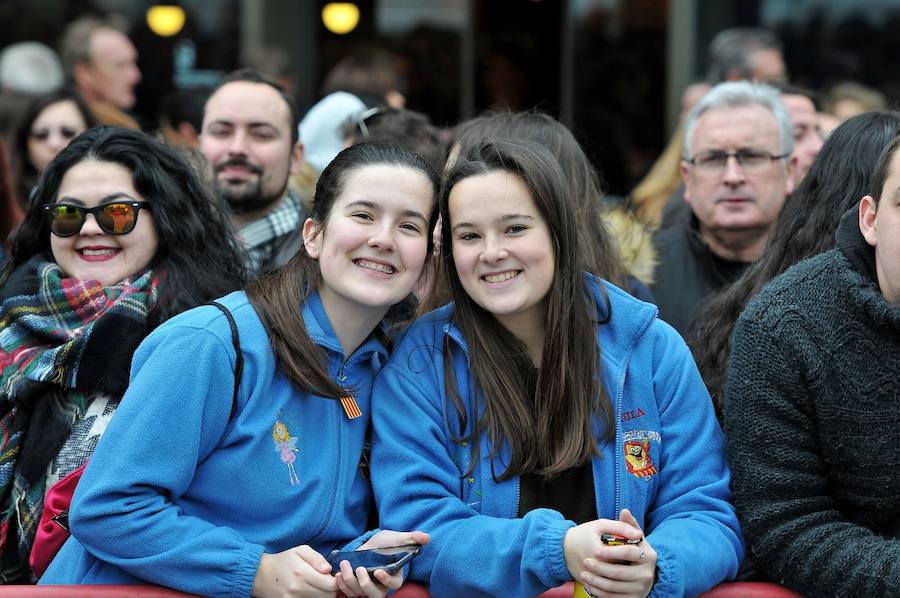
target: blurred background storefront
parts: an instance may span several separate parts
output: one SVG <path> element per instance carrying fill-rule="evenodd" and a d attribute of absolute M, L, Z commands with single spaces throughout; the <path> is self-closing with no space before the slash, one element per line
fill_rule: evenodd
<path fill-rule="evenodd" d="M 135 113 L 144 124 L 154 123 L 160 98 L 175 88 L 210 86 L 225 72 L 247 64 L 264 65 L 294 89 L 302 110 L 316 102 L 331 68 L 347 56 L 371 56 L 377 51 L 389 51 L 407 107 L 427 113 L 435 124 L 449 126 L 492 107 L 537 108 L 552 113 L 571 126 L 602 171 L 609 192 L 623 194 L 644 174 L 665 144 L 678 119 L 680 94 L 686 85 L 703 78 L 707 43 L 720 29 L 738 25 L 768 27 L 781 38 L 791 81 L 820 91 L 839 81 L 854 80 L 884 92 L 892 103 L 900 94 L 900 71 L 893 67 L 900 55 L 900 0 L 360 0 L 338 3 L 315 0 L 172 0 L 166 10 L 147 0 L 0 0 L 0 47 L 16 41 L 39 40 L 55 48 L 65 24 L 82 15 L 118 13 L 131 24 L 129 34 L 138 49 L 142 76 Z"/>

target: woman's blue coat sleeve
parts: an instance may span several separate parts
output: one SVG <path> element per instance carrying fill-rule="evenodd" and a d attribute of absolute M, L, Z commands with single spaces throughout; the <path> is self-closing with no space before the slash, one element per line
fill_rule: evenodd
<path fill-rule="evenodd" d="M 690 353 L 680 336 L 666 324 L 657 321 L 648 332 L 653 342 L 643 343 L 633 358 L 639 361 L 647 358 L 652 364 L 653 386 L 656 397 L 662 440 L 658 492 L 645 517 L 645 530 L 649 529 L 648 540 L 658 553 L 658 580 L 650 596 L 694 596 L 723 581 L 733 579 L 744 553 L 743 539 L 729 489 L 730 473 L 725 454 L 723 434 L 714 414 L 711 400 Z"/>
<path fill-rule="evenodd" d="M 94 556 L 148 581 L 203 595 L 249 596 L 264 547 L 245 540 L 233 530 L 183 513 L 171 500 L 185 492 L 194 477 L 196 468 L 217 446 L 229 422 L 234 380 L 234 349 L 229 342 L 200 327 L 163 327 L 147 338 L 134 355 L 131 384 L 85 470 L 74 497 L 70 517 L 71 533 Z M 229 492 L 228 484 L 223 484 L 221 492 Z"/>

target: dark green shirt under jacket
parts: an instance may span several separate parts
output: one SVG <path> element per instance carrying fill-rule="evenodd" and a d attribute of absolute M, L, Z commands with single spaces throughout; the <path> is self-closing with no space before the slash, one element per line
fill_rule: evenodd
<path fill-rule="evenodd" d="M 735 501 L 747 544 L 747 555 L 759 573 L 811 598 L 845 596 L 900 596 L 900 355 L 900 309 L 883 299 L 874 272 L 874 252 L 859 233 L 855 209 L 841 220 L 836 248 L 799 264 L 768 284 L 750 304 L 736 324 L 726 388 L 725 427 Z"/>

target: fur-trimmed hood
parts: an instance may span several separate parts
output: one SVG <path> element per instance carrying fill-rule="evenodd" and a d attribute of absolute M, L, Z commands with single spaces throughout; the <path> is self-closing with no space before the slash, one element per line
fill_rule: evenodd
<path fill-rule="evenodd" d="M 610 232 L 628 273 L 635 277 L 648 286 L 654 282 L 654 273 L 657 262 L 657 252 L 652 243 L 653 227 L 639 220 L 633 212 L 621 204 L 610 204 L 602 215 L 603 223 Z"/>

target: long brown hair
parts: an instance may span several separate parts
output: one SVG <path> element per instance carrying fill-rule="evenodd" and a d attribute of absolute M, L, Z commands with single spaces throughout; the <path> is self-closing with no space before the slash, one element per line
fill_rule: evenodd
<path fill-rule="evenodd" d="M 460 443 L 472 441 L 476 464 L 479 452 L 477 439 L 486 431 L 494 457 L 505 442 L 512 452 L 508 466 L 498 479 L 529 472 L 538 472 L 549 478 L 587 461 L 597 452 L 592 423 L 596 413 L 606 425 L 607 436 L 613 432 L 613 410 L 601 381 L 600 354 L 596 333 L 598 309 L 584 279 L 585 258 L 577 212 L 563 171 L 548 148 L 532 141 L 497 141 L 466 148 L 447 174 L 441 194 L 442 236 L 442 264 L 446 271 L 455 307 L 454 319 L 468 343 L 473 387 L 483 396 L 482 413 L 471 414 L 475 424 L 469 433 L 465 403 L 459 392 L 449 354 L 449 339 L 445 340 L 444 362 L 447 396 L 456 409 L 458 431 L 453 440 Z M 521 177 L 550 230 L 554 254 L 554 277 L 547 298 L 543 352 L 534 396 L 526 383 L 532 366 L 525 345 L 466 294 L 457 273 L 453 256 L 448 199 L 455 185 L 466 178 L 500 170 Z"/>
<path fill-rule="evenodd" d="M 334 381 L 328 371 L 325 352 L 312 341 L 304 324 L 302 306 L 322 282 L 319 263 L 307 254 L 304 246 L 285 266 L 262 276 L 248 287 L 246 294 L 266 325 L 278 367 L 298 390 L 337 400 L 349 392 Z M 342 192 L 347 179 L 353 171 L 367 166 L 384 164 L 408 168 L 421 172 L 432 184 L 433 196 L 437 195 L 439 184 L 438 177 L 422 158 L 408 150 L 393 146 L 363 143 L 343 150 L 323 171 L 317 183 L 311 218 L 321 225 L 318 235 L 324 233 L 333 205 Z M 435 224 L 437 211 L 432 209 L 428 231 L 432 230 Z M 432 236 L 427 234 L 428 252 L 432 250 Z"/>

